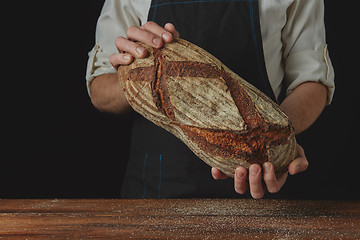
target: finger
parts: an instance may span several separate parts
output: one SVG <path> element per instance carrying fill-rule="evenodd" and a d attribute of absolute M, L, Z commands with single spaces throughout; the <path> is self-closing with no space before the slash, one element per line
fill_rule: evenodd
<path fill-rule="evenodd" d="M 112 66 L 116 69 L 117 69 L 119 65 L 126 65 L 130 64 L 133 60 L 133 56 L 129 54 L 119 53 L 120 54 L 115 54 L 110 56 L 110 59 L 109 59 Z"/>
<path fill-rule="evenodd" d="M 165 24 L 164 28 L 171 33 L 174 38 L 179 38 L 179 32 L 176 30 L 174 25 L 170 23 L 166 23 L 168 24 Z"/>
<path fill-rule="evenodd" d="M 121 37 L 116 38 L 115 43 L 116 46 L 119 52 L 125 51 L 125 52 L 129 53 L 138 58 L 141 58 L 146 57 L 147 52 L 146 49 L 140 46 L 136 43 L 124 38 L 124 37 L 119 36 Z"/>
<path fill-rule="evenodd" d="M 159 37 L 165 42 L 170 42 L 173 40 L 173 36 L 171 32 L 170 32 L 164 28 L 160 26 L 154 22 L 150 21 L 148 21 L 148 22 L 141 26 L 140 28 L 145 30 Z"/>
<path fill-rule="evenodd" d="M 297 173 L 305 171 L 308 168 L 309 164 L 309 163 L 305 155 L 305 153 L 303 149 L 299 144 L 297 149 L 298 151 L 298 155 L 296 159 L 290 164 L 288 169 L 290 174 L 293 175 L 297 174 Z"/>
<path fill-rule="evenodd" d="M 227 175 L 223 173 L 219 170 L 218 169 L 213 167 L 211 170 L 212 175 L 214 179 L 218 180 L 223 179 L 227 179 L 228 177 Z"/>
<path fill-rule="evenodd" d="M 250 192 L 253 198 L 258 199 L 262 198 L 264 195 L 265 191 L 264 187 L 262 183 L 261 168 L 258 164 L 252 164 L 249 169 L 249 180 Z"/>
<path fill-rule="evenodd" d="M 159 48 L 163 45 L 163 42 L 161 38 L 153 33 L 143 28 L 144 24 L 143 26 L 139 27 L 132 26 L 128 28 L 127 33 L 127 37 L 128 39 L 138 41 L 146 44 L 152 47 Z"/>
<path fill-rule="evenodd" d="M 309 164 L 307 160 L 302 158 L 296 158 L 289 166 L 289 172 L 291 175 L 295 175 L 296 174 L 304 171 L 308 168 Z"/>
<path fill-rule="evenodd" d="M 275 172 L 273 166 L 270 162 L 265 162 L 263 165 L 263 178 L 266 185 L 267 189 L 270 193 L 275 193 L 279 191 L 280 191 L 281 187 L 285 184 L 286 180 L 288 174 L 286 173 L 282 175 L 278 180 L 276 177 Z"/>
<path fill-rule="evenodd" d="M 234 188 L 237 193 L 242 194 L 246 193 L 248 187 L 247 178 L 247 170 L 243 167 L 238 167 L 235 172 L 234 179 Z"/>
<path fill-rule="evenodd" d="M 263 178 L 266 185 L 267 189 L 270 193 L 275 193 L 279 191 L 279 189 L 278 182 L 276 178 L 275 173 L 273 166 L 270 162 L 265 162 L 263 165 Z"/>

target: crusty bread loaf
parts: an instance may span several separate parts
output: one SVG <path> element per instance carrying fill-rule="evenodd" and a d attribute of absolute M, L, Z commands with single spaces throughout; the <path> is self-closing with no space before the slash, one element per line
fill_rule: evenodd
<path fill-rule="evenodd" d="M 293 130 L 286 114 L 268 97 L 229 69 L 213 56 L 197 46 L 178 38 L 175 42 L 165 44 L 161 49 L 156 49 L 140 43 L 148 52 L 148 57 L 141 59 L 135 59 L 133 63 L 128 66 L 120 66 L 118 70 L 120 83 L 132 108 L 149 120 L 170 132 L 183 141 L 198 157 L 211 166 L 217 168 L 229 176 L 233 176 L 236 167 L 243 166 L 247 168 L 254 163 L 260 164 L 269 161 L 273 163 L 277 176 L 287 171 L 288 165 L 296 156 L 296 142 Z"/>

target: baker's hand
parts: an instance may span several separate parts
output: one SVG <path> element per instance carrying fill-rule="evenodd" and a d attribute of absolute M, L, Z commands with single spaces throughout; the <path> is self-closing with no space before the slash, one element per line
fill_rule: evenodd
<path fill-rule="evenodd" d="M 138 41 L 148 45 L 152 47 L 159 48 L 163 46 L 164 42 L 166 43 L 170 42 L 175 38 L 179 37 L 179 34 L 176 30 L 173 24 L 169 23 L 165 24 L 164 28 L 153 22 L 150 21 L 139 27 L 132 26 L 128 28 L 127 33 L 127 38 L 121 37 L 121 36 L 116 39 L 115 44 L 119 52 L 118 54 L 115 54 L 110 57 L 110 62 L 115 69 L 120 65 L 127 65 L 131 63 L 134 58 L 143 58 L 147 56 L 147 50 L 134 42 L 134 41 Z"/>
<path fill-rule="evenodd" d="M 289 165 L 288 171 L 279 178 L 276 178 L 273 166 L 270 162 L 265 162 L 262 167 L 257 164 L 252 164 L 249 169 L 249 173 L 244 167 L 238 167 L 235 172 L 234 181 L 234 188 L 237 193 L 242 194 L 246 192 L 248 187 L 250 187 L 250 192 L 253 198 L 258 199 L 263 197 L 266 189 L 271 193 L 275 193 L 279 191 L 286 181 L 289 172 L 292 175 L 306 170 L 309 164 L 306 158 L 303 148 L 299 145 L 297 145 L 297 149 L 298 155 L 296 159 Z M 228 178 L 226 175 L 215 168 L 212 168 L 211 172 L 214 179 L 224 179 Z M 260 172 L 263 171 L 263 174 Z"/>

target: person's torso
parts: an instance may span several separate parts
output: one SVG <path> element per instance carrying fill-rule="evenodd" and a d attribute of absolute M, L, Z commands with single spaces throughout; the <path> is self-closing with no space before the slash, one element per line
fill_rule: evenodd
<path fill-rule="evenodd" d="M 150 8 L 148 18 L 162 26 L 168 22 L 173 23 L 179 32 L 181 37 L 205 49 L 219 59 L 232 70 L 265 93 L 274 100 L 276 100 L 268 78 L 263 53 L 261 32 L 259 18 L 258 1 L 195 1 L 191 0 L 185 1 L 170 1 L 154 0 Z M 137 114 L 135 114 L 133 128 L 130 158 L 122 189 L 122 196 L 126 198 L 159 198 L 182 197 L 237 197 L 233 185 L 233 179 L 219 181 L 212 179 L 210 168 L 198 158 L 176 137 Z"/>

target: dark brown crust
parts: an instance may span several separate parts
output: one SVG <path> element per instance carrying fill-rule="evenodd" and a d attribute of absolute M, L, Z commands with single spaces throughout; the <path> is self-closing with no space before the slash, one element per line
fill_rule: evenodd
<path fill-rule="evenodd" d="M 135 82 L 139 81 L 152 82 L 153 82 L 155 78 L 155 70 L 154 66 L 150 66 L 152 67 L 143 67 L 135 68 L 129 71 L 127 80 Z"/>
<path fill-rule="evenodd" d="M 211 78 L 215 78 L 219 77 L 219 68 L 216 68 L 218 67 L 212 65 L 199 62 L 183 61 L 177 61 L 175 62 L 167 62 L 171 64 L 169 64 L 166 70 L 166 74 L 169 76 L 178 77 L 194 77 Z"/>
<path fill-rule="evenodd" d="M 222 70 L 222 76 L 225 81 L 227 86 L 236 105 L 239 111 L 245 122 L 250 129 L 258 128 L 259 127 L 263 129 L 269 128 L 269 126 L 264 120 L 256 109 L 255 104 L 246 91 L 239 83 L 236 79 L 232 78 L 225 70 Z"/>
<path fill-rule="evenodd" d="M 162 69 L 167 69 L 167 62 L 165 59 L 165 55 L 159 50 L 155 50 L 154 54 L 155 56 L 155 79 L 151 82 L 152 92 L 153 97 L 156 105 L 159 110 L 160 111 L 172 120 L 175 120 L 175 116 L 173 108 L 171 104 L 169 91 L 167 86 L 165 70 Z"/>
<path fill-rule="evenodd" d="M 178 125 L 182 130 L 192 141 L 197 143 L 202 150 L 210 154 L 224 158 L 241 159 L 245 157 L 249 163 L 256 163 L 261 165 L 268 160 L 267 151 L 268 147 L 282 144 L 287 142 L 287 138 L 291 133 L 290 125 L 288 128 L 280 128 L 282 129 L 275 128 L 265 131 L 260 128 L 252 129 L 251 131 L 243 132 L 221 130 L 207 129 L 191 126 Z"/>
<path fill-rule="evenodd" d="M 199 62 L 183 61 L 167 61 L 164 59 L 160 61 L 162 65 L 166 65 L 166 68 L 162 67 L 166 73 L 167 76 L 180 77 L 196 77 L 211 78 L 215 78 L 219 77 L 222 73 L 220 71 L 217 67 L 212 65 Z M 155 61 L 154 66 L 144 67 L 135 68 L 129 71 L 129 80 L 134 81 L 144 81 L 151 82 L 155 81 L 156 72 L 159 68 L 156 63 L 160 63 L 159 57 L 164 56 L 158 53 L 155 56 Z M 159 49 L 157 52 L 161 52 Z"/>

